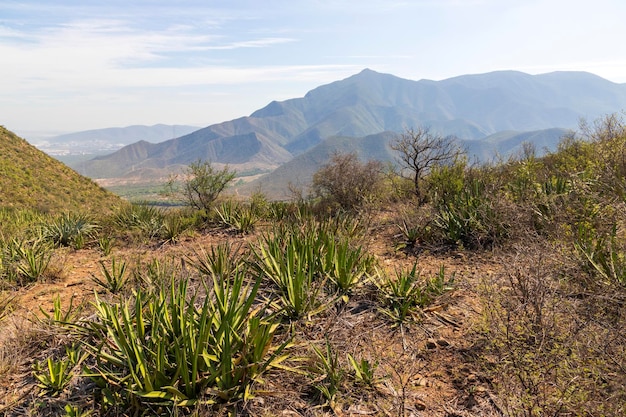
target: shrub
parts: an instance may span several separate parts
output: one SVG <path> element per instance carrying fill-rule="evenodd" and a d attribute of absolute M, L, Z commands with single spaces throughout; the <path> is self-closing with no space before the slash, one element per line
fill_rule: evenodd
<path fill-rule="evenodd" d="M 181 186 L 177 185 L 177 177 L 171 177 L 166 186 L 169 194 L 180 197 L 185 204 L 197 209 L 209 212 L 213 206 L 213 203 L 226 187 L 235 177 L 235 172 L 230 170 L 227 165 L 219 171 L 208 161 L 199 160 L 190 164 L 183 174 L 183 178 Z"/>
<path fill-rule="evenodd" d="M 563 279 L 562 259 L 554 258 L 548 247 L 524 247 L 519 248 L 516 258 L 508 259 L 506 270 L 499 276 L 485 282 L 482 300 L 486 326 L 473 347 L 479 350 L 477 357 L 482 364 L 505 414 L 525 416 L 562 415 L 623 415 L 626 399 L 621 389 L 615 389 L 625 383 L 623 370 L 625 361 L 623 330 L 624 323 L 623 306 L 623 293 L 607 294 L 606 287 L 586 288 L 583 294 L 570 285 L 573 281 Z M 614 308 L 619 312 L 612 318 L 610 312 Z M 611 309 L 606 307 L 611 303 L 615 303 Z"/>
<path fill-rule="evenodd" d="M 446 201 L 461 193 L 467 182 L 469 176 L 466 156 L 458 156 L 448 164 L 439 164 L 434 166 L 430 169 L 429 173 L 424 179 L 424 188 L 427 193 L 428 200 L 435 202 L 442 201 Z"/>
<path fill-rule="evenodd" d="M 331 158 L 330 162 L 321 167 L 313 176 L 312 187 L 313 193 L 321 198 L 323 203 L 327 204 L 332 208 L 338 208 L 348 211 L 358 210 L 366 203 L 377 199 L 382 182 L 382 164 L 377 161 L 360 162 L 355 153 L 342 154 L 337 152 Z"/>

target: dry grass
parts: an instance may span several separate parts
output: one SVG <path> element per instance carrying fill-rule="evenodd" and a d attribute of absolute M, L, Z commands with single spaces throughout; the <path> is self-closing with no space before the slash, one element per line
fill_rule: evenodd
<path fill-rule="evenodd" d="M 480 372 L 475 363 L 468 363 L 464 352 L 472 345 L 466 337 L 479 311 L 475 290 L 481 269 L 498 267 L 481 257 L 469 263 L 464 254 L 447 252 L 443 255 L 420 254 L 418 265 L 425 275 L 435 274 L 442 264 L 457 276 L 458 289 L 439 298 L 430 310 L 423 312 L 420 320 L 395 331 L 378 311 L 376 288 L 370 284 L 363 287 L 345 305 L 338 304 L 312 319 L 295 323 L 291 363 L 306 373 L 313 356 L 311 345 L 323 347 L 327 338 L 335 353 L 344 376 L 332 406 L 315 395 L 312 379 L 306 375 L 285 371 L 274 371 L 264 378 L 265 383 L 256 387 L 257 397 L 238 406 L 242 413 L 252 415 L 301 415 L 306 416 L 329 415 L 409 415 L 423 412 L 444 416 L 454 412 L 464 415 L 487 415 L 493 411 L 488 394 L 488 387 L 478 376 Z M 2 403 L 8 415 L 18 415 L 26 410 L 43 414 L 57 412 L 62 402 L 49 400 L 44 408 L 35 408 L 40 402 L 33 393 L 21 398 L 24 391 L 33 389 L 34 381 L 30 374 L 33 358 L 43 359 L 56 348 L 55 335 L 41 336 L 52 329 L 45 330 L 26 320 L 7 319 L 11 329 L 2 346 L 5 353 L 4 380 L 8 381 Z M 76 251 L 63 250 L 63 273 L 55 280 L 38 283 L 20 290 L 19 307 L 13 315 L 27 316 L 40 315 L 39 306 L 51 312 L 53 299 L 58 293 L 63 301 L 75 296 L 75 302 L 90 299 L 95 286 L 88 276 L 97 271 L 102 254 L 95 248 Z M 153 257 L 169 263 L 191 256 L 201 248 L 206 249 L 228 241 L 237 247 L 243 243 L 257 241 L 257 235 L 241 236 L 219 232 L 215 234 L 198 234 L 175 245 L 160 246 L 156 249 L 148 247 L 115 248 L 112 255 L 122 259 L 140 260 L 143 269 Z M 372 222 L 377 235 L 368 234 L 367 248 L 388 271 L 411 266 L 415 259 L 393 249 L 395 238 L 395 225 Z M 347 358 L 348 354 L 377 364 L 375 386 L 365 387 L 354 381 L 352 370 Z M 212 408 L 201 415 L 212 415 L 216 410 Z M 434 347 L 430 345 L 431 340 L 440 341 Z M 52 338 L 43 346 L 41 340 Z M 7 352 L 20 352 L 12 356 Z M 183 268 L 190 268 L 188 261 Z"/>

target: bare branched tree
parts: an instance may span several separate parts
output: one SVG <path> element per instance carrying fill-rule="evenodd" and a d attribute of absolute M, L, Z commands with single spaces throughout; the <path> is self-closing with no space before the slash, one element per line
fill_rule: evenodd
<path fill-rule="evenodd" d="M 451 136 L 442 136 L 437 134 L 431 133 L 429 127 L 420 127 L 408 129 L 392 142 L 390 146 L 394 150 L 399 154 L 397 159 L 403 170 L 410 173 L 410 177 L 413 182 L 415 194 L 420 204 L 424 202 L 424 197 L 421 188 L 421 183 L 424 176 L 434 167 L 452 163 L 459 157 L 465 153 L 459 146 L 455 137 Z"/>

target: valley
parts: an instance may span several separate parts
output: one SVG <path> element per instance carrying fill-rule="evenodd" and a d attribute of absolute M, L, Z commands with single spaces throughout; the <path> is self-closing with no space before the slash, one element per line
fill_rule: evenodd
<path fill-rule="evenodd" d="M 622 416 L 626 410 L 626 210 L 626 123 L 617 109 L 576 128 L 577 119 L 622 103 L 624 86 L 609 84 L 589 74 L 546 74 L 537 77 L 511 71 L 460 77 L 439 82 L 414 82 L 366 70 L 350 78 L 315 89 L 302 98 L 273 103 L 247 117 L 206 127 L 156 144 L 141 139 L 107 155 L 80 162 L 86 171 L 72 170 L 7 129 L 1 128 L 0 179 L 0 414 L 54 416 L 420 416 Z M 420 152 L 410 155 L 420 164 L 398 167 L 398 138 L 410 122 L 432 127 L 411 136 L 415 149 L 424 149 L 425 132 L 460 145 L 468 154 L 450 153 L 448 159 L 435 151 L 426 170 Z M 558 89 L 591 92 L 570 85 L 587 81 L 604 85 L 595 107 Z M 162 193 L 170 174 L 180 174 L 168 195 Z M 440 98 L 424 103 L 423 92 Z"/>

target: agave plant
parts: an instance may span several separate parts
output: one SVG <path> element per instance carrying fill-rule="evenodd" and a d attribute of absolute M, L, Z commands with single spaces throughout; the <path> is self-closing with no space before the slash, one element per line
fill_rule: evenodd
<path fill-rule="evenodd" d="M 12 303 L 15 297 L 0 292 L 0 321 L 10 313 L 12 309 Z"/>
<path fill-rule="evenodd" d="M 137 229 L 149 238 L 155 238 L 161 235 L 164 221 L 164 213 L 158 208 L 149 204 L 139 203 L 135 203 L 123 206 L 118 209 L 114 216 L 114 222 L 120 227 L 126 229 Z"/>
<path fill-rule="evenodd" d="M 393 326 L 401 326 L 408 321 L 414 318 L 419 311 L 430 304 L 434 298 L 453 288 L 454 274 L 447 280 L 443 265 L 436 276 L 423 281 L 415 263 L 410 271 L 397 271 L 395 278 L 390 277 L 383 273 L 374 277 L 373 282 L 378 287 L 381 303 L 380 312 L 392 321 Z"/>
<path fill-rule="evenodd" d="M 616 283 L 620 285 L 626 285 L 626 255 L 621 247 L 617 238 L 617 226 L 614 224 L 609 233 L 599 233 L 592 228 L 581 224 L 578 228 L 578 232 L 574 247 L 579 258 L 589 271 L 605 283 Z"/>
<path fill-rule="evenodd" d="M 339 362 L 337 353 L 333 348 L 327 338 L 324 349 L 322 349 L 312 344 L 312 348 L 315 356 L 308 376 L 313 380 L 313 386 L 320 396 L 328 404 L 332 407 L 334 407 L 336 396 L 340 389 L 344 381 L 345 372 L 341 367 Z"/>
<path fill-rule="evenodd" d="M 344 301 L 347 302 L 350 294 L 354 288 L 361 284 L 365 276 L 371 269 L 373 262 L 373 258 L 365 254 L 360 246 L 352 248 L 348 239 L 343 239 L 337 242 L 332 236 L 326 241 L 325 250 L 325 256 L 324 271 Z"/>
<path fill-rule="evenodd" d="M 254 210 L 252 206 L 243 206 L 231 200 L 229 200 L 222 203 L 219 207 L 215 208 L 215 211 L 219 218 L 221 224 L 231 227 L 238 232 L 245 234 L 250 233 L 260 218 L 258 212 Z"/>
<path fill-rule="evenodd" d="M 50 262 L 52 255 L 52 250 L 48 243 L 41 240 L 29 241 L 21 240 L 14 238 L 5 249 L 4 262 L 9 276 L 19 281 L 28 283 L 36 281 L 44 275 Z"/>
<path fill-rule="evenodd" d="M 99 261 L 103 278 L 99 278 L 92 274 L 92 280 L 97 284 L 114 294 L 120 292 L 124 287 L 128 279 L 126 272 L 126 262 L 116 263 L 116 259 L 112 257 L 110 270 L 103 261 Z"/>
<path fill-rule="evenodd" d="M 72 296 L 65 311 L 62 309 L 61 298 L 58 293 L 53 299 L 53 307 L 52 312 L 47 312 L 44 308 L 40 306 L 40 311 L 44 317 L 40 320 L 49 324 L 56 324 L 63 325 L 73 323 L 78 317 L 80 310 L 79 308 L 75 308 L 74 303 L 74 297 Z"/>
<path fill-rule="evenodd" d="M 96 298 L 97 319 L 85 325 L 95 334 L 93 343 L 87 345 L 87 350 L 96 360 L 94 366 L 90 368 L 90 375 L 97 380 L 108 381 L 121 388 L 123 393 L 140 409 L 145 402 L 188 407 L 199 403 L 227 402 L 240 398 L 248 398 L 251 394 L 251 386 L 269 369 L 278 365 L 287 358 L 281 355 L 288 342 L 275 346 L 273 340 L 278 324 L 254 303 L 261 282 L 260 278 L 249 284 L 246 270 L 240 267 L 228 277 L 212 275 L 205 285 L 206 296 L 190 295 L 188 287 L 189 279 L 171 283 L 167 288 L 162 285 L 157 293 L 137 292 L 134 299 L 123 300 L 117 305 Z"/>
<path fill-rule="evenodd" d="M 69 358 L 58 360 L 57 361 L 50 357 L 47 360 L 46 365 L 39 363 L 35 364 L 33 368 L 33 375 L 38 382 L 38 386 L 43 389 L 47 393 L 51 395 L 59 395 L 68 386 L 73 376 L 72 370 L 73 366 Z"/>
<path fill-rule="evenodd" d="M 347 354 L 347 358 L 352 368 L 354 380 L 358 383 L 364 385 L 372 387 L 377 380 L 375 376 L 376 371 L 378 367 L 378 362 L 371 363 L 368 359 L 362 358 L 359 360 L 355 359 L 355 357 L 350 354 Z"/>
<path fill-rule="evenodd" d="M 240 247 L 235 247 L 229 242 L 210 247 L 209 253 L 202 248 L 195 253 L 195 258 L 190 259 L 191 264 L 203 275 L 208 276 L 216 276 L 227 277 L 245 265 L 245 260 L 239 255 Z"/>
<path fill-rule="evenodd" d="M 57 246 L 73 246 L 79 250 L 82 246 L 86 238 L 92 237 L 98 227 L 86 214 L 68 212 L 55 219 L 48 223 L 42 224 L 41 229 L 42 237 Z"/>
<path fill-rule="evenodd" d="M 283 313 L 287 318 L 296 320 L 305 317 L 309 317 L 322 311 L 326 306 L 320 301 L 319 296 L 323 288 L 323 282 L 316 280 L 316 275 L 321 272 L 315 244 L 300 236 L 293 234 L 286 235 L 274 234 L 273 236 L 265 235 L 253 251 L 256 260 L 255 265 L 261 276 L 269 278 L 278 289 L 278 302 Z"/>

